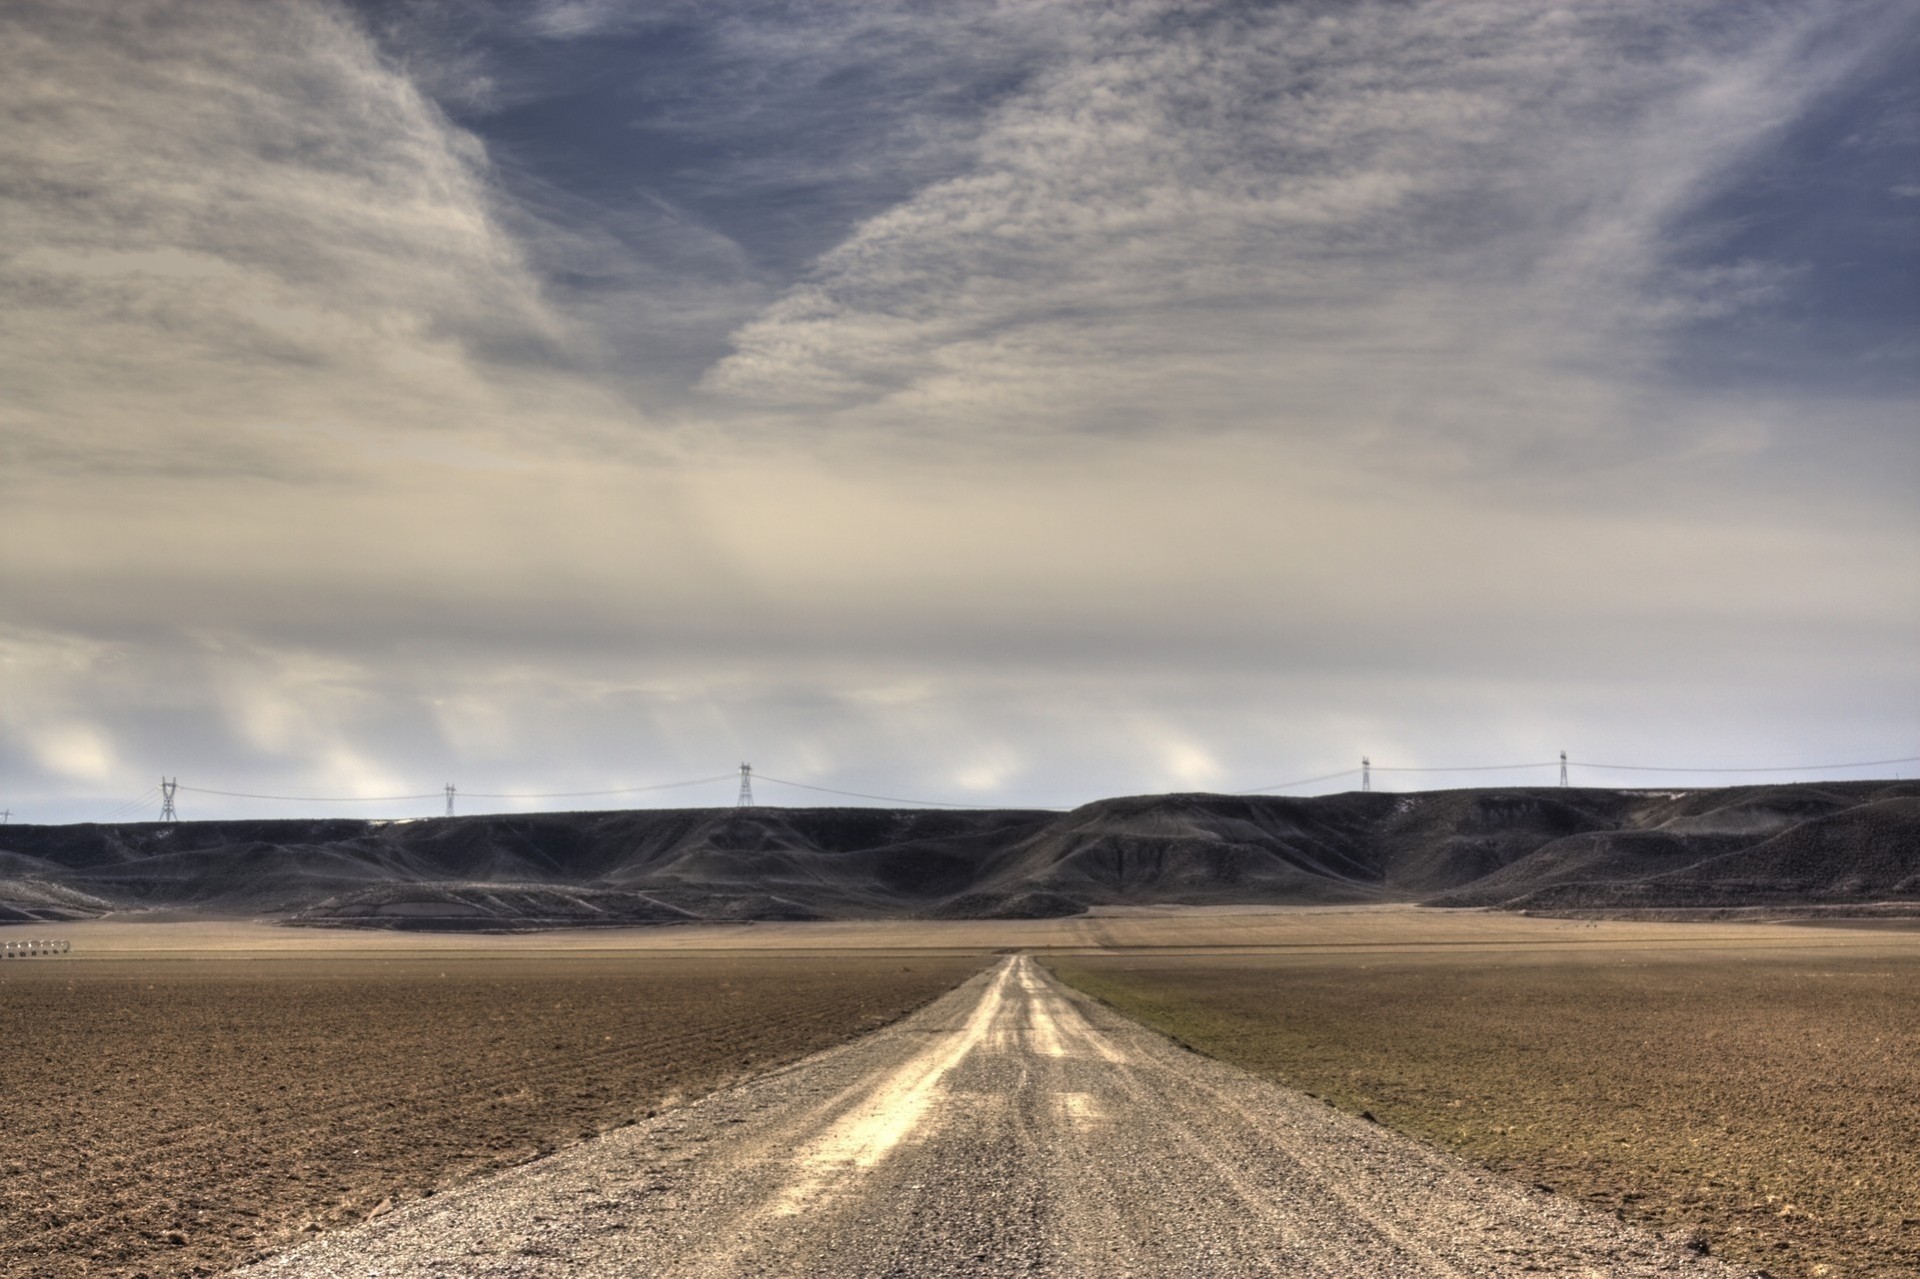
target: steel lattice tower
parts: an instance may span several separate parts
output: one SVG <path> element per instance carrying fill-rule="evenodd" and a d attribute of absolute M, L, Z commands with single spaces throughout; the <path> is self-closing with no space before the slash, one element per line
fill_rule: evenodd
<path fill-rule="evenodd" d="M 1370 765 L 1370 757 L 1362 756 L 1362 792 L 1371 792 Z"/>
<path fill-rule="evenodd" d="M 1569 788 L 1568 761 L 1567 751 L 1562 750 L 1559 754 L 1559 787 L 1564 788 Z"/>
<path fill-rule="evenodd" d="M 752 771 L 750 763 L 742 762 L 740 766 L 740 785 L 737 803 L 738 808 L 750 808 L 754 806 L 751 787 L 751 779 Z"/>
<path fill-rule="evenodd" d="M 178 818 L 175 805 L 175 791 L 177 787 L 177 778 L 171 780 L 162 778 L 160 783 L 163 803 L 160 818 L 161 822 L 177 822 Z"/>
<path fill-rule="evenodd" d="M 456 786 L 452 783 L 447 783 L 444 788 L 446 804 L 445 815 L 452 818 L 455 814 L 455 806 Z"/>

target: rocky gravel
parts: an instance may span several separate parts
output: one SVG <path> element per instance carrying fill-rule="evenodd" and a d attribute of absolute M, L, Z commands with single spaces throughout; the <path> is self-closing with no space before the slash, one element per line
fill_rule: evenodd
<path fill-rule="evenodd" d="M 1212 1276 L 1731 1276 L 1746 1273 L 1550 1194 L 1510 1181 L 1238 1069 L 1192 1053 L 1061 986 L 1024 956 L 1013 956 L 903 1021 L 794 1065 L 481 1182 L 397 1209 L 241 1272 L 256 1279 L 388 1276 L 894 1276 L 995 1275 Z"/>

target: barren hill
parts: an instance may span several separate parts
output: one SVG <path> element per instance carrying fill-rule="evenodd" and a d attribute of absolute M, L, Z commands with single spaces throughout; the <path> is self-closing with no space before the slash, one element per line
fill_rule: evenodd
<path fill-rule="evenodd" d="M 1311 798 L 1181 794 L 1101 800 L 1066 813 L 806 808 L 663 810 L 465 817 L 397 822 L 302 820 L 0 827 L 0 922 L 63 919 L 147 906 L 282 917 L 300 923 L 397 928 L 515 928 L 762 918 L 1057 915 L 1110 904 L 1422 901 L 1437 905 L 1572 910 L 1920 901 L 1920 783 L 1845 782 L 1664 792 L 1539 788 L 1345 794 Z"/>

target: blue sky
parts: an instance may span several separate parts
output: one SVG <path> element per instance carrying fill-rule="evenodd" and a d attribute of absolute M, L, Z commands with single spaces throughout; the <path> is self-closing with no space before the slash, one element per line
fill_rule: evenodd
<path fill-rule="evenodd" d="M 1773 766 L 1920 754 L 1917 381 L 1920 377 L 1920 15 L 1909 4 L 1488 3 L 423 4 L 62 4 L 0 17 L 0 387 L 0 804 L 42 821 L 99 816 L 168 773 L 202 789 L 317 796 L 584 790 L 719 775 L 739 760 L 811 785 L 981 803 L 1069 804 L 1107 793 L 1253 787 L 1375 761 L 1418 767 L 1537 759 Z M 200 815 L 271 815 L 289 806 L 198 795 Z"/>

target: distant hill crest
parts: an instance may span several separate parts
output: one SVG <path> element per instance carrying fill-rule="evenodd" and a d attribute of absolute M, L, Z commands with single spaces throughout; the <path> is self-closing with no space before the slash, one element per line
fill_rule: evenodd
<path fill-rule="evenodd" d="M 1291 797 L 1174 794 L 1103 799 L 1068 812 L 849 808 L 689 809 L 476 816 L 392 823 L 339 819 L 0 827 L 0 922 L 54 921 L 150 907 L 275 917 L 311 925 L 428 929 L 514 929 L 725 920 L 887 917 L 1029 917 L 1072 914 L 1092 906 L 1154 904 L 1323 904 L 1385 901 L 1563 911 L 1920 903 L 1920 782 L 1840 782 L 1677 791 L 1510 788 Z"/>

